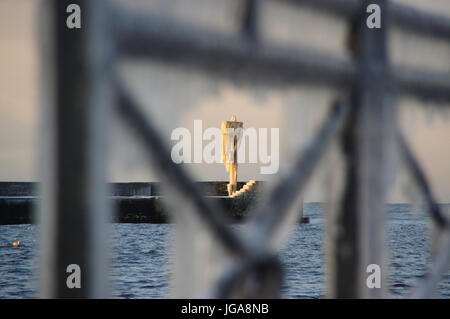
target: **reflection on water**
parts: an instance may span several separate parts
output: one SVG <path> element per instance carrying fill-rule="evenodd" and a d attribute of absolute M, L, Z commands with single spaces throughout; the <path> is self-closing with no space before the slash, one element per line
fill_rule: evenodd
<path fill-rule="evenodd" d="M 169 278 L 168 267 L 170 247 L 169 236 L 171 225 L 139 224 L 113 224 L 113 259 L 111 272 L 112 286 L 112 296 L 118 298 L 160 298 L 169 296 L 168 285 Z M 305 204 L 305 216 L 311 217 L 311 223 L 298 226 L 292 232 L 282 251 L 281 256 L 285 272 L 285 281 L 283 285 L 283 296 L 289 298 L 317 298 L 325 295 L 325 285 L 322 244 L 324 224 L 321 204 Z M 399 297 L 407 293 L 425 273 L 429 262 L 428 227 L 429 219 L 423 215 L 412 215 L 408 213 L 409 205 L 389 205 L 389 243 L 391 258 L 391 264 L 389 280 L 390 290 L 393 297 Z M 0 298 L 30 298 L 35 296 L 36 288 L 35 281 L 37 239 L 39 227 L 31 225 L 8 225 L 0 227 Z M 450 270 L 441 282 L 437 296 L 441 298 L 450 298 Z M 20 248 L 12 248 L 12 241 L 16 237 L 22 242 Z"/>

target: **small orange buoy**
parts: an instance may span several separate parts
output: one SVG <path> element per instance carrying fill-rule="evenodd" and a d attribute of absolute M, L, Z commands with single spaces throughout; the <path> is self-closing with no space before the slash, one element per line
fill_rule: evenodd
<path fill-rule="evenodd" d="M 20 246 L 20 241 L 16 240 L 15 239 L 12 243 L 12 245 L 15 249 L 16 248 Z"/>

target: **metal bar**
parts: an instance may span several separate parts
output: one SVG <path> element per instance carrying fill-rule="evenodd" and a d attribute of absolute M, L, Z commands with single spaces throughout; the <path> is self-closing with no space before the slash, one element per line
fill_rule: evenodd
<path fill-rule="evenodd" d="M 248 41 L 257 41 L 258 33 L 257 35 L 258 24 L 260 0 L 246 0 L 243 15 L 242 27 L 242 31 L 243 36 L 247 38 Z"/>
<path fill-rule="evenodd" d="M 345 18 L 354 18 L 358 14 L 360 6 L 360 0 L 282 0 L 285 2 L 293 5 L 307 7 L 328 12 L 328 13 L 344 17 Z"/>
<path fill-rule="evenodd" d="M 391 71 L 392 77 L 392 82 L 398 92 L 421 98 L 422 99 L 431 101 L 448 103 L 450 100 L 450 77 L 448 73 L 440 72 L 432 72 L 425 70 L 393 66 Z"/>
<path fill-rule="evenodd" d="M 397 138 L 401 154 L 402 154 L 405 161 L 421 192 L 424 196 L 430 212 L 431 216 L 436 223 L 441 229 L 444 228 L 450 227 L 450 223 L 445 217 L 435 199 L 425 175 L 418 162 L 412 153 L 412 152 L 402 133 L 398 130 L 397 134 Z"/>
<path fill-rule="evenodd" d="M 115 81 L 115 90 L 118 99 L 117 108 L 123 119 L 129 123 L 129 127 L 133 130 L 137 138 L 143 142 L 145 150 L 155 164 L 157 168 L 156 172 L 169 182 L 193 204 L 196 208 L 195 212 L 205 221 L 211 234 L 218 239 L 221 244 L 233 255 L 245 258 L 254 254 L 254 250 L 230 229 L 227 227 L 228 221 L 225 214 L 220 206 L 214 206 L 211 201 L 204 200 L 196 186 L 186 172 L 178 165 L 173 162 L 170 156 L 170 153 L 149 119 L 140 110 L 135 100 L 123 85 L 118 78 Z"/>
<path fill-rule="evenodd" d="M 357 57 L 361 63 L 358 83 L 354 90 L 353 102 L 351 114 L 343 139 L 343 151 L 347 161 L 346 180 L 341 209 L 338 213 L 334 227 L 329 238 L 332 260 L 329 266 L 331 296 L 341 298 L 382 298 L 385 287 L 383 279 L 381 283 L 381 289 L 377 288 L 370 289 L 366 284 L 368 265 L 375 264 L 381 268 L 381 278 L 385 277 L 384 260 L 386 181 L 386 175 L 391 153 L 389 147 L 395 123 L 395 110 L 389 102 L 389 84 L 386 42 L 386 24 L 387 4 L 385 0 L 371 1 L 363 0 L 361 4 L 360 15 L 353 27 L 353 32 L 358 32 Z M 366 8 L 369 3 L 376 3 L 382 8 L 382 28 L 369 29 L 366 25 Z"/>
<path fill-rule="evenodd" d="M 259 259 L 250 258 L 233 263 L 224 271 L 208 296 L 214 299 L 235 298 L 279 298 L 282 282 L 282 267 L 277 255 L 268 253 L 260 255 Z"/>
<path fill-rule="evenodd" d="M 45 160 L 55 164 L 48 173 L 50 177 L 42 191 L 46 210 L 41 209 L 43 223 L 41 233 L 43 237 L 41 277 L 42 283 L 42 296 L 48 298 L 97 298 L 106 296 L 106 259 L 104 245 L 106 241 L 104 227 L 107 210 L 105 174 L 105 150 L 107 107 L 108 103 L 106 92 L 108 71 L 103 42 L 104 38 L 104 27 L 102 2 L 85 0 L 75 1 L 55 0 L 50 3 L 52 31 L 56 38 L 53 46 L 54 66 L 46 71 L 53 72 L 50 82 L 55 85 L 51 90 L 53 104 L 50 106 L 44 105 L 51 124 L 46 129 L 53 131 L 50 153 L 43 154 Z M 66 24 L 68 14 L 66 10 L 69 4 L 77 4 L 82 10 L 82 29 L 69 29 Z M 77 276 L 80 280 L 80 287 L 69 287 L 71 273 L 74 275 L 72 283 L 77 284 Z M 67 266 L 76 264 L 80 269 Z"/>
<path fill-rule="evenodd" d="M 279 181 L 273 191 L 268 195 L 265 203 L 260 211 L 256 212 L 249 222 L 251 231 L 249 231 L 251 238 L 258 242 L 263 243 L 270 240 L 274 234 L 288 216 L 290 206 L 299 195 L 313 174 L 322 156 L 328 148 L 333 138 L 337 136 L 348 113 L 349 107 L 349 100 L 338 100 L 332 107 L 329 114 L 322 124 L 317 134 L 309 144 L 309 147 L 298 155 L 296 162 L 289 175 Z"/>
<path fill-rule="evenodd" d="M 247 81 L 251 83 L 303 83 L 325 85 L 340 88 L 351 88 L 357 76 L 356 66 L 353 60 L 343 58 L 339 58 L 311 50 L 270 45 L 259 42 L 248 41 L 246 37 L 227 35 L 203 30 L 190 26 L 168 21 L 159 17 L 143 14 L 138 14 L 122 8 L 119 14 L 117 7 L 113 12 L 118 15 L 114 20 L 114 31 L 117 37 L 119 51 L 124 56 L 143 56 L 161 60 L 170 63 L 192 65 L 215 75 Z M 425 70 L 398 67 L 394 67 L 391 75 L 394 80 L 392 84 L 399 92 L 409 94 L 427 100 L 439 102 L 450 102 L 450 78 L 447 73 L 432 72 Z"/>
<path fill-rule="evenodd" d="M 441 234 L 442 248 L 438 251 L 437 255 L 434 259 L 432 266 L 425 278 L 416 290 L 411 294 L 411 298 L 415 299 L 432 298 L 440 281 L 441 281 L 443 275 L 449 270 L 450 266 L 450 234 L 447 228 L 446 232 Z"/>
<path fill-rule="evenodd" d="M 411 173 L 425 198 L 427 204 L 432 218 L 438 227 L 437 231 L 438 235 L 438 241 L 443 242 L 443 246 L 437 254 L 437 257 L 434 258 L 432 266 L 426 277 L 416 290 L 411 294 L 411 298 L 428 298 L 432 297 L 435 290 L 444 273 L 450 268 L 450 239 L 449 235 L 450 223 L 441 210 L 435 199 L 430 186 L 421 167 L 411 151 L 410 147 L 399 129 L 397 131 L 397 138 L 399 145 L 400 151 Z"/>
<path fill-rule="evenodd" d="M 441 37 L 445 39 L 450 37 L 450 18 L 441 15 L 430 13 L 405 5 L 396 3 L 392 3 L 390 6 L 389 19 L 392 24 L 412 31 L 435 37 Z M 353 18 L 358 14 L 360 5 L 360 0 L 283 0 L 286 2 L 301 6 L 307 6 L 316 9 L 326 11 L 330 13 L 342 16 L 346 18 Z"/>
<path fill-rule="evenodd" d="M 335 57 L 313 51 L 299 49 L 293 50 L 289 48 L 274 46 L 268 46 L 261 43 L 249 42 L 246 36 L 226 35 L 178 23 L 147 14 L 139 14 L 128 10 L 116 8 L 118 18 L 114 18 L 114 31 L 118 42 L 117 45 L 121 54 L 127 57 L 145 56 L 173 63 L 190 64 L 215 74 L 249 81 L 253 83 L 268 82 L 272 84 L 279 82 L 291 82 L 306 81 L 310 83 L 327 83 L 337 87 L 350 87 L 356 73 L 354 65 L 350 60 Z"/>
<path fill-rule="evenodd" d="M 446 39 L 450 38 L 450 18 L 444 16 L 426 12 L 406 5 L 396 3 L 391 4 L 390 13 L 392 22 L 396 25 L 403 28 L 430 36 L 435 37 L 440 37 Z"/>

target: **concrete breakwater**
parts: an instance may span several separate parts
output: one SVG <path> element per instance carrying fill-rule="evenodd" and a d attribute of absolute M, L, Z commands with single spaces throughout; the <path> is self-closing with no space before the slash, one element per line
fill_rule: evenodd
<path fill-rule="evenodd" d="M 160 182 L 131 182 L 129 183 L 108 183 L 111 196 L 162 196 L 162 186 Z M 20 197 L 39 196 L 39 182 L 0 182 L 0 197 Z M 195 182 L 202 194 L 206 196 L 224 196 L 228 195 L 227 188 L 227 182 L 222 182 L 207 181 L 203 182 Z M 238 188 L 242 187 L 246 182 L 238 182 Z M 263 182 L 256 182 L 258 188 Z"/>
<path fill-rule="evenodd" d="M 161 184 L 157 182 L 147 183 L 109 183 L 110 193 L 108 197 L 111 201 L 114 213 L 112 217 L 112 222 L 125 223 L 170 223 L 170 217 L 162 199 L 163 194 Z M 40 199 L 39 192 L 39 184 L 32 182 L 0 182 L 0 224 L 23 224 L 36 223 L 35 213 L 37 205 Z M 214 201 L 216 205 L 221 205 L 230 218 L 231 222 L 239 222 L 244 220 L 250 213 L 252 207 L 256 202 L 262 182 L 256 182 L 252 191 L 242 196 L 230 198 L 227 192 L 227 182 L 196 182 L 197 187 L 207 200 Z M 245 182 L 238 182 L 238 188 L 244 187 Z"/>

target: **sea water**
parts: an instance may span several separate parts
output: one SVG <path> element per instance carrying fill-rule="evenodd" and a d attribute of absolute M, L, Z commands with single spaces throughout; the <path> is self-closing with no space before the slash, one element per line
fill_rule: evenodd
<path fill-rule="evenodd" d="M 111 274 L 111 295 L 115 298 L 163 298 L 169 296 L 169 274 L 170 234 L 173 226 L 166 224 L 114 224 L 112 233 Z M 318 203 L 306 203 L 304 209 L 304 215 L 310 217 L 310 223 L 295 226 L 285 242 L 280 254 L 284 272 L 282 296 L 286 298 L 320 298 L 326 296 L 326 284 L 324 258 L 325 221 L 323 215 L 323 206 Z M 388 281 L 390 298 L 405 297 L 419 282 L 426 273 L 431 261 L 430 251 L 429 218 L 424 212 L 417 214 L 410 214 L 410 205 L 402 204 L 390 204 L 388 208 L 388 242 L 390 261 Z M 39 225 L 0 225 L 0 298 L 33 298 L 37 296 L 37 253 L 39 234 Z M 436 294 L 437 298 L 450 298 L 450 270 L 441 281 Z M 11 243 L 15 237 L 21 241 L 20 248 L 13 248 Z"/>

